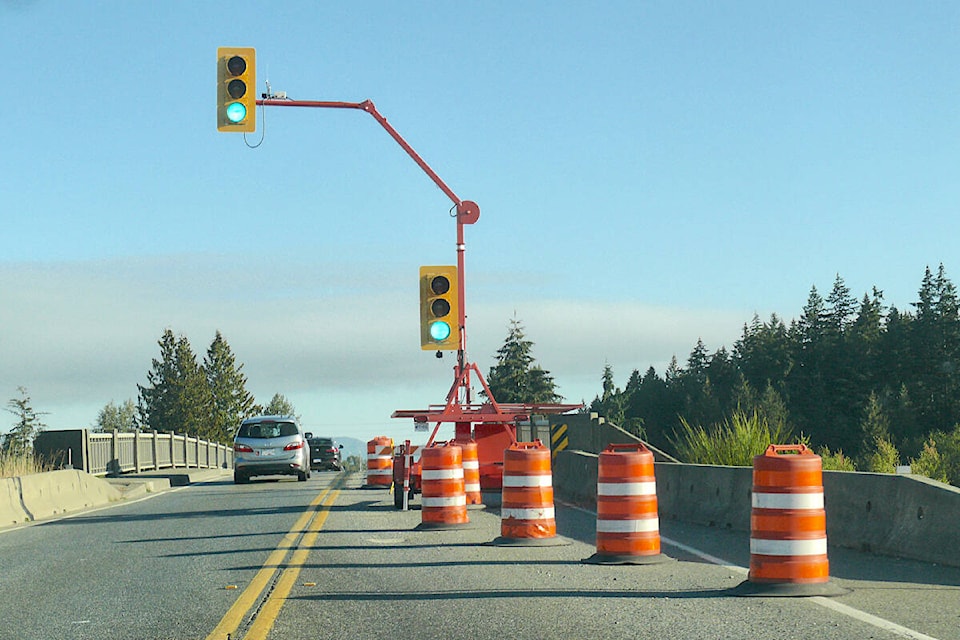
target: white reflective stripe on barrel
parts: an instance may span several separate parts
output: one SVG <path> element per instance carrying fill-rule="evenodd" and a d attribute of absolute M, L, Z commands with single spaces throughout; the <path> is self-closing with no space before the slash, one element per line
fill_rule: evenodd
<path fill-rule="evenodd" d="M 533 509 L 513 508 L 501 509 L 501 518 L 506 519 L 513 518 L 521 520 L 534 520 L 553 519 L 555 516 L 555 511 L 553 507 L 544 507 L 546 508 Z"/>
<path fill-rule="evenodd" d="M 824 498 L 822 492 L 812 493 L 756 493 L 752 493 L 752 507 L 762 509 L 789 509 L 808 510 L 824 508 Z"/>
<path fill-rule="evenodd" d="M 464 460 L 462 464 L 464 469 L 479 469 L 479 462 L 476 460 Z"/>
<path fill-rule="evenodd" d="M 656 495 L 656 484 L 653 480 L 646 482 L 608 483 L 598 483 L 598 496 L 635 496 Z"/>
<path fill-rule="evenodd" d="M 391 469 L 368 469 L 365 473 L 369 476 L 382 476 L 380 475 L 392 476 L 393 472 Z"/>
<path fill-rule="evenodd" d="M 822 538 L 803 540 L 774 540 L 750 538 L 750 553 L 758 555 L 779 556 L 814 556 L 827 554 L 827 538 Z"/>
<path fill-rule="evenodd" d="M 512 488 L 535 487 L 552 487 L 552 475 L 514 476 L 504 475 L 502 481 L 502 486 Z"/>
<path fill-rule="evenodd" d="M 479 483 L 465 483 L 465 492 L 477 492 L 481 490 L 481 487 Z"/>
<path fill-rule="evenodd" d="M 466 506 L 466 499 L 465 495 L 461 494 L 460 495 L 445 497 L 422 497 L 421 502 L 422 507 L 451 507 Z"/>
<path fill-rule="evenodd" d="M 631 533 L 654 532 L 659 531 L 659 519 L 656 517 L 631 520 L 608 520 L 598 519 L 596 523 L 596 529 L 598 533 Z"/>
<path fill-rule="evenodd" d="M 443 480 L 448 480 L 463 479 L 463 470 L 460 468 L 454 468 L 452 469 L 422 469 L 422 480 L 426 481 Z"/>
<path fill-rule="evenodd" d="M 388 455 L 385 456 L 369 454 L 367 458 L 369 462 L 370 461 L 380 460 L 381 461 L 392 461 L 393 457 Z"/>

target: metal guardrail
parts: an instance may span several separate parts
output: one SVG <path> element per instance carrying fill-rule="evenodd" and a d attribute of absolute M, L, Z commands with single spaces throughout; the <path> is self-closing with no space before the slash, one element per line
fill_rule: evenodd
<path fill-rule="evenodd" d="M 77 430 L 45 431 L 37 436 L 34 446 L 37 455 L 57 466 L 77 468 L 94 475 L 115 475 L 132 472 L 137 473 L 168 468 L 212 468 L 231 467 L 233 463 L 233 449 L 228 446 L 203 440 L 197 437 L 152 431 L 118 432 L 94 432 L 84 429 Z"/>

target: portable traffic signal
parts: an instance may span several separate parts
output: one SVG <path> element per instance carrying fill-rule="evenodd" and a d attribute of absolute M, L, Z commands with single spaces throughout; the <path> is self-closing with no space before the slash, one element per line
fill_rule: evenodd
<path fill-rule="evenodd" d="M 420 272 L 421 349 L 426 350 L 458 350 L 460 345 L 460 334 L 458 306 L 459 301 L 457 266 L 421 266 Z"/>
<path fill-rule="evenodd" d="M 255 49 L 248 47 L 220 47 L 217 51 L 218 100 L 217 105 L 217 123 L 219 131 L 234 132 L 254 132 L 256 128 L 256 78 Z"/>

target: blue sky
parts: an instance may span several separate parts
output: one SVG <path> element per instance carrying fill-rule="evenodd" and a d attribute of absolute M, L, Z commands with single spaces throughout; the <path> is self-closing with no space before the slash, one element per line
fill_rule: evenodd
<path fill-rule="evenodd" d="M 710 350 L 732 345 L 753 314 L 796 317 L 813 285 L 826 295 L 839 273 L 857 297 L 877 285 L 890 303 L 905 310 L 915 299 L 925 267 L 943 264 L 956 282 L 960 192 L 960 5 L 949 2 L 603 2 L 230 2 L 131 2 L 0 1 L 0 55 L 5 61 L 0 160 L 0 397 L 11 398 L 25 385 L 51 429 L 90 426 L 103 404 L 137 398 L 164 328 L 187 336 L 201 357 L 219 329 L 243 364 L 251 391 L 264 403 L 277 391 L 291 399 L 309 427 L 336 436 L 414 436 L 412 426 L 388 414 L 442 401 L 452 379 L 452 358 L 438 360 L 418 347 L 417 266 L 455 262 L 455 227 L 446 198 L 369 115 L 356 111 L 268 108 L 249 149 L 241 136 L 215 130 L 215 62 L 217 46 L 256 46 L 258 81 L 300 100 L 371 101 L 460 197 L 480 203 L 481 219 L 466 230 L 468 356 L 486 373 L 514 315 L 523 322 L 538 358 L 569 402 L 592 399 L 607 363 L 622 386 L 633 368 L 664 367 L 674 354 L 682 363 L 699 337 Z"/>

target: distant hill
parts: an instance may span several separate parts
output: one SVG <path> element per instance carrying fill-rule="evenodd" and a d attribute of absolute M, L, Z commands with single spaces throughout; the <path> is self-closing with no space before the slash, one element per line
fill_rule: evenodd
<path fill-rule="evenodd" d="M 345 459 L 352 455 L 366 459 L 367 452 L 366 451 L 366 442 L 352 437 L 334 437 L 335 441 L 343 446 L 342 453 L 342 458 Z"/>

